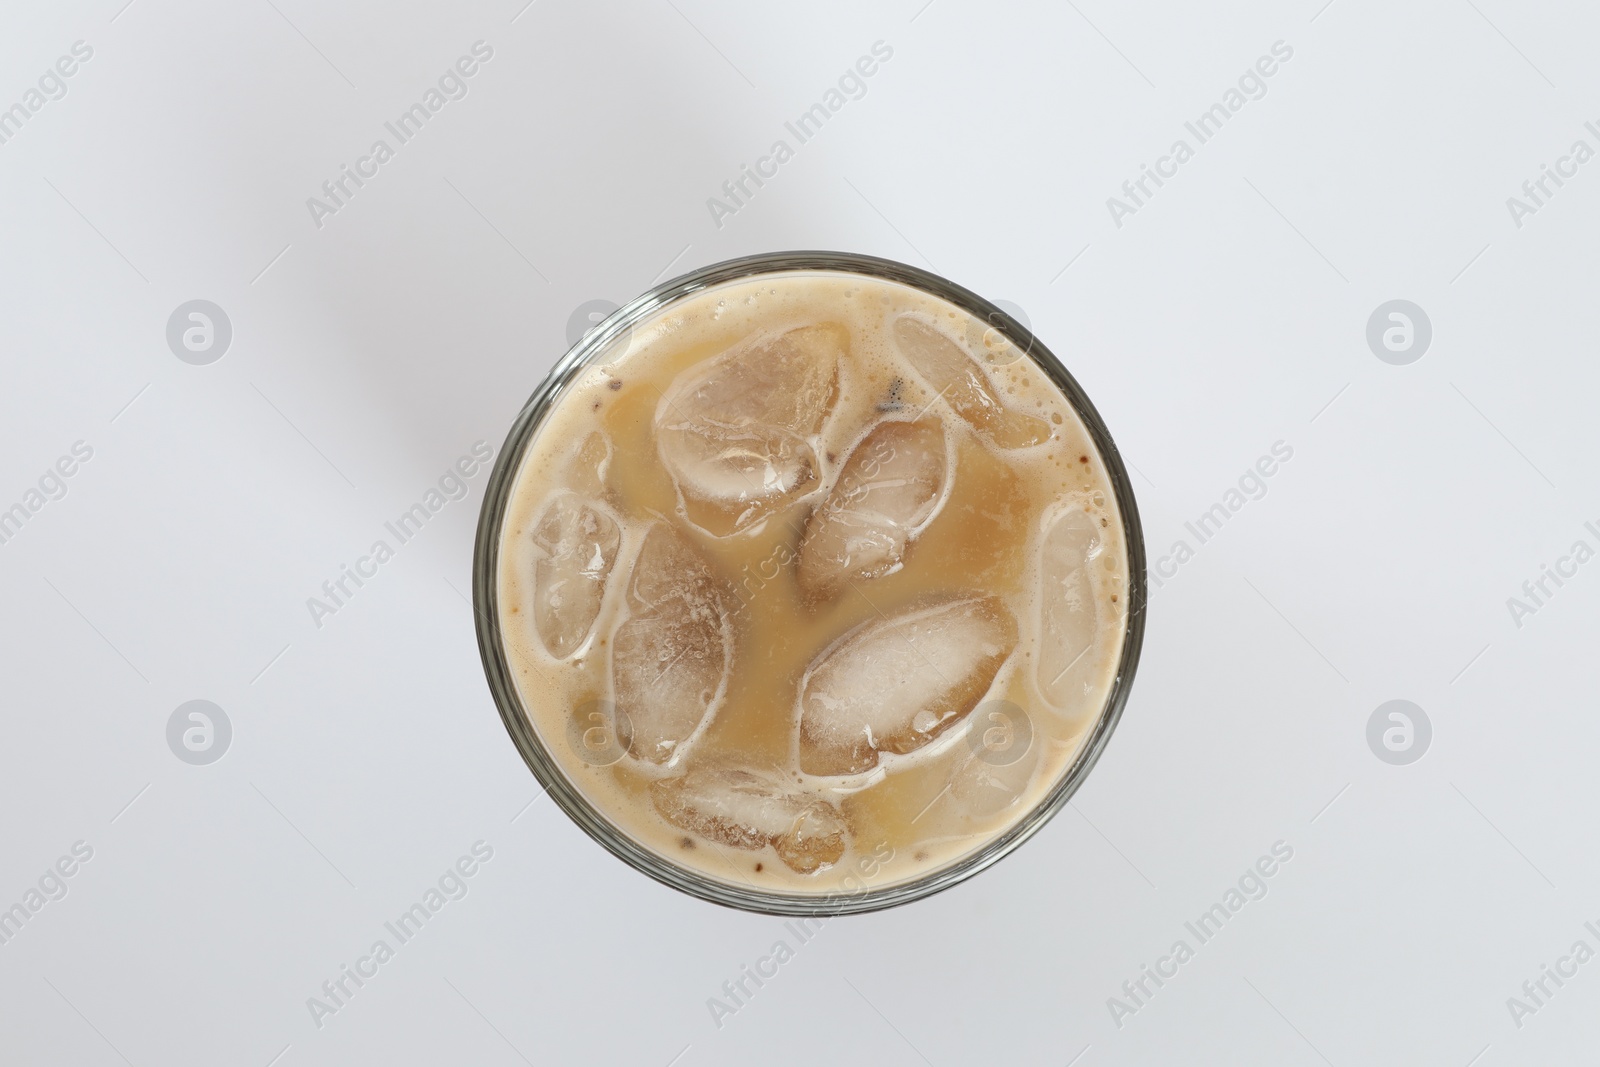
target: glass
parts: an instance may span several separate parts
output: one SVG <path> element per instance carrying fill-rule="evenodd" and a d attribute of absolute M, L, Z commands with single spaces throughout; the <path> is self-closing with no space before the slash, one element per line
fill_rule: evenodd
<path fill-rule="evenodd" d="M 766 914 L 812 916 L 869 912 L 927 897 L 978 873 L 1021 845 L 1062 808 L 1086 778 L 1108 742 L 1125 705 L 1140 656 L 1147 592 L 1142 532 L 1130 479 L 1110 434 L 1084 391 L 1054 355 L 1012 316 L 972 292 L 930 272 L 893 261 L 851 253 L 804 251 L 749 256 L 713 265 L 659 285 L 613 313 L 569 350 L 534 392 L 509 431 L 488 484 L 477 530 L 473 568 L 473 591 L 478 642 L 489 686 L 513 742 L 550 797 L 589 835 L 623 861 L 659 881 L 694 896 L 723 905 Z M 1102 709 L 1066 768 L 1032 808 L 980 848 L 947 865 L 910 880 L 882 886 L 805 895 L 734 885 L 675 863 L 633 839 L 598 810 L 568 778 L 535 729 L 509 667 L 498 604 L 501 532 L 508 502 L 518 482 L 524 456 L 571 383 L 644 322 L 679 300 L 724 283 L 789 272 L 845 273 L 896 282 L 933 295 L 965 311 L 1005 337 L 1058 388 L 1078 414 L 1101 458 L 1114 490 L 1127 553 L 1127 597 L 1121 654 Z"/>

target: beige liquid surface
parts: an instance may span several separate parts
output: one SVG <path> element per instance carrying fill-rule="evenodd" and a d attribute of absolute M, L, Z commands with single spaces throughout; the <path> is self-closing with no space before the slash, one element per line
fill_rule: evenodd
<path fill-rule="evenodd" d="M 509 663 L 532 727 L 574 785 L 617 830 L 676 864 L 733 886 L 796 894 L 853 892 L 912 880 L 959 860 L 1017 822 L 1060 779 L 1102 713 L 1122 649 L 1129 577 L 1124 530 L 1103 461 L 1070 404 L 1032 362 L 964 312 L 918 289 L 843 273 L 793 272 L 722 285 L 671 304 L 585 370 L 564 392 L 525 453 L 500 531 L 499 620 Z M 746 475 L 747 499 L 706 503 L 662 455 L 662 427 L 695 420 L 684 384 L 795 328 L 830 323 L 842 348 L 822 425 L 797 429 L 811 460 L 789 467 L 794 492 Z M 852 489 L 840 477 L 863 438 L 885 421 L 932 426 L 943 433 L 945 470 L 935 512 L 877 576 L 849 575 L 821 594 L 798 579 L 815 513 Z M 686 624 L 706 647 L 661 649 L 662 685 L 644 691 L 668 693 L 679 671 L 725 663 L 720 686 L 703 688 L 708 711 L 689 734 L 645 747 L 631 721 L 651 721 L 637 689 L 619 685 L 614 648 L 639 656 L 639 639 L 623 630 L 650 598 L 629 597 L 641 545 L 661 525 L 676 531 L 710 577 L 698 585 L 724 626 Z M 899 683 L 871 672 L 909 670 L 934 709 L 915 722 L 909 751 L 868 752 L 872 767 L 803 766 L 801 727 L 810 684 L 841 684 L 822 664 L 856 633 L 876 627 L 887 656 L 851 661 L 867 692 Z M 922 631 L 895 622 L 973 597 L 1014 621 L 975 669 L 965 660 L 972 642 L 920 646 Z M 540 563 L 551 558 L 550 517 L 561 499 L 601 516 L 597 545 L 578 544 L 587 571 L 580 597 L 540 586 Z M 955 342 L 970 363 L 955 386 L 908 355 L 895 325 L 909 318 Z M 680 788 L 691 774 L 723 775 L 743 768 L 756 776 L 731 803 Z M 543 598 L 590 626 L 553 644 L 537 623 Z M 992 403 L 974 405 L 971 372 Z M 596 525 L 588 519 L 568 525 L 580 535 Z M 850 694 L 827 691 L 828 708 Z M 793 821 L 789 838 L 771 836 Z"/>

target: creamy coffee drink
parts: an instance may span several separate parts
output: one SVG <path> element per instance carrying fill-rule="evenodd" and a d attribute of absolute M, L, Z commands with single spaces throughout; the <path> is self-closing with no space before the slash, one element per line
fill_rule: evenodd
<path fill-rule="evenodd" d="M 566 779 L 615 830 L 675 866 L 730 886 L 781 894 L 822 895 L 906 883 L 958 862 L 1020 821 L 1058 784 L 1105 711 L 1126 640 L 1130 580 L 1127 536 L 1108 468 L 1076 410 L 1043 370 L 1001 334 L 952 304 L 912 286 L 839 270 L 769 273 L 713 286 L 669 303 L 577 372 L 545 414 L 515 471 L 498 534 L 497 617 L 506 665 L 533 732 Z"/>

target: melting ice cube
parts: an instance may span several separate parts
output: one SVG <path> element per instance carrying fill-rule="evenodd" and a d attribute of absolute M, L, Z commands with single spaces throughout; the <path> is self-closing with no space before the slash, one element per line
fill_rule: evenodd
<path fill-rule="evenodd" d="M 889 421 L 878 424 L 850 453 L 824 503 L 811 514 L 801 541 L 797 575 L 801 591 L 810 598 L 820 600 L 834 598 L 847 583 L 880 577 L 900 570 L 911 540 L 927 526 L 944 502 L 947 479 L 947 456 L 944 430 L 936 418 L 914 422 Z"/>
<path fill-rule="evenodd" d="M 1038 643 L 1038 690 L 1058 709 L 1071 711 L 1079 706 L 1104 673 L 1105 643 L 1116 635 L 1109 625 L 1111 606 L 1105 603 L 1094 572 L 1104 549 L 1099 514 L 1082 504 L 1071 504 L 1048 520 L 1040 551 L 1040 639 Z"/>
<path fill-rule="evenodd" d="M 562 493 L 550 502 L 534 526 L 533 540 L 541 556 L 535 561 L 533 613 L 536 629 L 550 654 L 559 659 L 569 657 L 585 643 L 600 611 L 608 579 L 620 547 L 620 528 L 609 514 L 572 493 Z"/>
<path fill-rule="evenodd" d="M 668 526 L 659 522 L 648 529 L 633 568 L 627 594 L 629 617 L 617 628 L 612 641 L 613 699 L 632 727 L 632 756 L 655 763 L 668 763 L 716 709 L 724 696 L 733 653 L 732 629 L 727 617 L 733 594 L 726 580 L 714 574 L 695 545 Z"/>
<path fill-rule="evenodd" d="M 799 763 L 805 773 L 817 775 L 855 774 L 877 766 L 881 753 L 905 754 L 919 749 L 959 722 L 983 697 L 1017 642 L 1017 626 L 1011 613 L 997 597 L 953 599 L 864 624 L 833 643 L 807 670 L 800 690 Z"/>
<path fill-rule="evenodd" d="M 652 799 L 658 811 L 675 826 L 732 848 L 755 850 L 771 844 L 785 864 L 799 873 L 811 873 L 843 856 L 846 846 L 846 824 L 838 808 L 814 795 L 800 791 L 771 776 L 742 768 L 717 763 L 694 768 L 682 777 L 659 782 L 652 786 Z"/>
<path fill-rule="evenodd" d="M 1037 445 L 1047 440 L 1051 432 L 1049 423 L 1042 419 L 1006 408 L 986 373 L 968 351 L 934 327 L 908 314 L 898 319 L 894 326 L 894 338 L 901 352 L 924 381 L 982 436 L 998 447 L 1008 450 Z"/>
<path fill-rule="evenodd" d="M 721 537 L 741 530 L 814 488 L 820 475 L 815 440 L 835 401 L 840 361 L 848 349 L 848 332 L 837 323 L 796 328 L 780 335 L 760 337 L 686 370 L 660 399 L 654 419 L 659 453 L 681 494 L 688 518 L 708 532 Z"/>

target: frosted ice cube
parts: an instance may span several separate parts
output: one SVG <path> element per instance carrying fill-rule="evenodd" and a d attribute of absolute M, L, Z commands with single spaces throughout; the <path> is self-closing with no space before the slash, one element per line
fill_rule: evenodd
<path fill-rule="evenodd" d="M 1064 711 L 1078 707 L 1103 675 L 1104 643 L 1114 636 L 1110 606 L 1104 603 L 1093 571 L 1104 550 L 1100 515 L 1085 504 L 1073 502 L 1048 519 L 1040 550 L 1040 638 L 1037 662 L 1039 690 L 1052 705 Z"/>
<path fill-rule="evenodd" d="M 769 775 L 725 764 L 711 764 L 695 767 L 681 777 L 655 783 L 651 789 L 654 806 L 671 824 L 707 839 L 736 849 L 759 850 L 770 843 L 787 866 L 800 873 L 811 873 L 840 859 L 846 848 L 846 822 L 836 807 L 812 794 L 801 791 Z"/>
<path fill-rule="evenodd" d="M 934 327 L 907 314 L 894 323 L 894 338 L 901 352 L 923 380 L 941 395 L 954 411 L 997 447 L 1011 449 L 1037 445 L 1049 439 L 1051 428 L 1045 420 L 1006 408 L 983 369 L 966 349 Z"/>
<path fill-rule="evenodd" d="M 785 865 L 799 873 L 809 874 L 838 861 L 843 854 L 848 844 L 845 820 L 832 805 L 821 801 L 806 803 L 791 827 L 773 839 L 772 844 Z"/>
<path fill-rule="evenodd" d="M 854 774 L 876 767 L 881 753 L 905 754 L 919 749 L 959 722 L 983 697 L 1018 641 L 1014 616 L 997 597 L 949 600 L 864 624 L 832 644 L 806 671 L 800 690 L 799 761 L 802 772 L 818 775 Z"/>
<path fill-rule="evenodd" d="M 1008 700 L 989 700 L 979 705 L 970 716 L 966 744 L 957 748 L 948 783 L 948 804 L 945 816 L 985 817 L 998 813 L 1021 799 L 1039 766 L 1046 743 L 1034 728 L 1031 718 L 1025 710 Z"/>
<path fill-rule="evenodd" d="M 629 617 L 618 627 L 611 642 L 614 701 L 632 727 L 631 755 L 653 763 L 669 763 L 716 709 L 724 695 L 733 652 L 732 630 L 726 615 L 733 593 L 726 580 L 714 574 L 697 548 L 669 526 L 659 523 L 649 527 L 633 567 L 627 594 Z"/>
<path fill-rule="evenodd" d="M 964 752 L 952 773 L 946 807 L 942 810 L 936 809 L 935 814 L 947 819 L 983 819 L 997 814 L 1018 803 L 1028 791 L 1040 760 L 1040 753 L 1035 750 L 1016 763 L 1004 766 L 995 766 Z"/>
<path fill-rule="evenodd" d="M 609 439 L 602 433 L 595 431 L 590 433 L 576 446 L 568 460 L 568 484 L 573 490 L 592 498 L 598 498 L 605 491 L 605 482 L 612 456 L 612 449 Z"/>
<path fill-rule="evenodd" d="M 838 392 L 839 365 L 848 348 L 848 332 L 838 324 L 819 324 L 756 338 L 682 373 L 660 400 L 654 419 L 659 454 L 678 488 L 689 520 L 718 537 L 742 530 L 815 487 L 820 475 L 815 441 Z"/>
<path fill-rule="evenodd" d="M 609 514 L 572 493 L 561 493 L 550 502 L 534 526 L 532 538 L 539 554 L 534 564 L 533 614 L 536 628 L 549 653 L 558 659 L 567 658 L 585 644 L 599 612 L 620 544 L 620 526 Z"/>
<path fill-rule="evenodd" d="M 955 841 L 992 831 L 995 816 L 1037 800 L 1035 789 L 1053 746 L 1047 735 L 1035 729 L 1030 713 L 1008 699 L 991 697 L 981 702 L 952 733 L 962 733 L 958 742 L 902 766 L 888 768 L 886 780 L 901 792 L 900 810 L 910 814 L 910 826 L 923 842 Z"/>
<path fill-rule="evenodd" d="M 944 429 L 936 418 L 914 422 L 887 421 L 879 424 L 850 453 L 824 503 L 811 514 L 801 541 L 797 573 L 801 590 L 809 599 L 832 599 L 848 583 L 880 577 L 900 570 L 911 540 L 927 526 L 944 502 L 947 479 L 947 455 Z"/>

